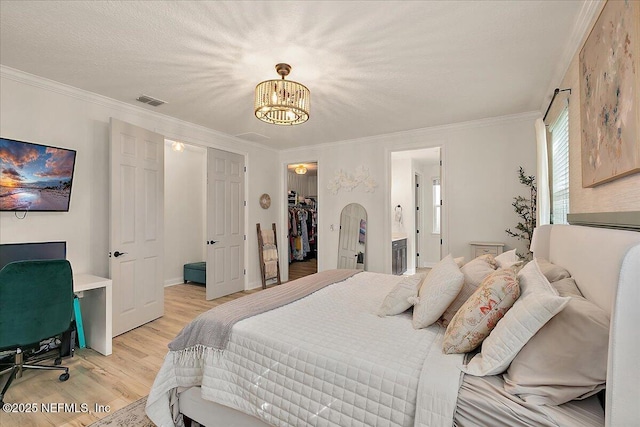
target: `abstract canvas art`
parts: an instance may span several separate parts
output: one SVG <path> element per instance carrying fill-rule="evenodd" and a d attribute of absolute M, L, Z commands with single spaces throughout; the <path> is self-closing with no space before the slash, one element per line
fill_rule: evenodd
<path fill-rule="evenodd" d="M 591 187 L 640 171 L 640 109 L 639 105 L 640 73 L 639 65 L 640 51 L 640 2 L 632 1 L 607 1 L 579 55 L 580 69 L 581 119 L 582 144 L 581 148 L 582 178 L 583 187 Z"/>

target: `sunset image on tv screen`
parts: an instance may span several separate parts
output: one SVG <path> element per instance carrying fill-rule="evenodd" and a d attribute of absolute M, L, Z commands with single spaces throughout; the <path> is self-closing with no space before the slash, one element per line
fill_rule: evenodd
<path fill-rule="evenodd" d="M 0 211 L 68 211 L 76 152 L 72 150 L 52 147 L 0 138 Z"/>

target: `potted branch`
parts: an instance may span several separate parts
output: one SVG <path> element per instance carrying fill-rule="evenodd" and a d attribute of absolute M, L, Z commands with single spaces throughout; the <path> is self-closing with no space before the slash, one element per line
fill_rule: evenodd
<path fill-rule="evenodd" d="M 534 175 L 525 175 L 524 169 L 521 166 L 518 173 L 520 183 L 528 187 L 530 191 L 529 198 L 521 196 L 514 197 L 513 206 L 514 210 L 521 220 L 516 226 L 514 231 L 507 229 L 504 231 L 510 236 L 525 241 L 527 249 L 525 253 L 517 253 L 520 259 L 529 260 L 533 257 L 529 249 L 534 230 L 536 226 L 537 196 L 537 187 Z"/>

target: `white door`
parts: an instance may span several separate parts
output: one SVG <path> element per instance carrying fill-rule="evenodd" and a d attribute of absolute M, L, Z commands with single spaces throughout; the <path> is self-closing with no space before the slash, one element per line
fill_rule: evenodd
<path fill-rule="evenodd" d="M 244 156 L 220 150 L 208 148 L 207 207 L 207 257 L 206 280 L 206 299 L 209 300 L 244 290 L 244 244 L 245 240 L 244 229 Z"/>
<path fill-rule="evenodd" d="M 155 133 L 112 118 L 111 123 L 111 152 L 110 273 L 113 284 L 113 335 L 118 335 L 162 316 L 164 311 L 163 262 L 164 179 L 164 136 Z"/>
<path fill-rule="evenodd" d="M 356 204 L 351 204 L 344 207 L 341 214 L 340 227 L 338 263 L 338 268 L 343 269 L 356 269 L 358 250 L 358 239 L 360 226 L 360 222 L 363 217 L 361 210 L 361 206 Z"/>

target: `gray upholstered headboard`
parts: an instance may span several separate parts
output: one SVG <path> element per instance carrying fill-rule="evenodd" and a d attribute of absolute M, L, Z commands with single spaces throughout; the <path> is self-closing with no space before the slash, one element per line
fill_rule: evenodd
<path fill-rule="evenodd" d="M 568 225 L 546 225 L 536 228 L 531 247 L 535 257 L 544 258 L 567 269 L 575 280 L 584 296 L 608 312 L 611 317 L 607 375 L 606 426 L 622 426 L 637 425 L 640 415 L 640 371 L 636 360 L 640 355 L 640 342 L 637 331 L 640 324 L 640 232 L 607 229 Z"/>

